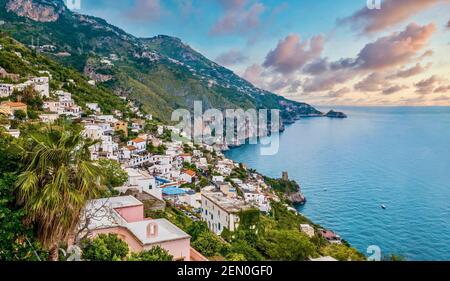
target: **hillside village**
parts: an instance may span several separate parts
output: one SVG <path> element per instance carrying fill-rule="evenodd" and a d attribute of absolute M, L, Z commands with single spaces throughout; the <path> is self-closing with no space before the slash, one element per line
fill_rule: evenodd
<path fill-rule="evenodd" d="M 201 261 L 220 256 L 218 252 L 210 252 L 192 242 L 185 226 L 194 223 L 203 223 L 221 244 L 227 245 L 232 239 L 228 234 L 241 230 L 243 214 L 257 212 L 257 216 L 271 217 L 273 203 L 302 223 L 297 224 L 295 232 L 300 232 L 309 239 L 317 239 L 326 245 L 345 243 L 339 236 L 310 222 L 290 206 L 283 193 L 273 189 L 264 176 L 226 158 L 220 149 L 205 144 L 199 145 L 190 142 L 172 141 L 171 133 L 180 134 L 179 130 L 153 119 L 152 115 L 142 112 L 139 106 L 125 99 L 127 113 L 116 108 L 107 114 L 103 113 L 101 104 L 93 102 L 77 104 L 72 93 L 62 88 L 55 89 L 52 85 L 52 72 L 45 70 L 39 70 L 40 76 L 23 76 L 9 72 L 0 66 L 0 121 L 5 133 L 15 138 L 21 138 L 21 125 L 28 123 L 50 125 L 64 118 L 82 126 L 82 136 L 96 142 L 90 149 L 92 161 L 108 160 L 120 164 L 120 169 L 126 174 L 126 180 L 118 186 L 110 186 L 112 197 L 89 201 L 82 215 L 102 216 L 98 220 L 81 218 L 86 225 L 80 228 L 80 233 L 91 238 L 104 234 L 117 234 L 134 253 L 160 246 L 176 260 L 192 260 Z M 308 258 L 315 261 L 325 258 L 316 253 Z M 252 259 L 247 255 L 239 255 L 238 259 Z M 76 85 L 76 81 L 69 79 L 64 83 Z M 189 223 L 179 223 L 180 216 Z M 258 219 L 248 229 L 255 229 Z M 328 256 L 323 252 L 326 260 L 336 260 Z M 96 88 L 95 83 L 89 82 L 90 87 Z M 23 54 L 16 52 L 16 57 L 21 58 Z"/>

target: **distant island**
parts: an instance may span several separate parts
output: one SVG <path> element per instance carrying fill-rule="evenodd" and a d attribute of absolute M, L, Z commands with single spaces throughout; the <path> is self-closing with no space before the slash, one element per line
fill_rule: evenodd
<path fill-rule="evenodd" d="M 326 117 L 333 118 L 339 118 L 341 119 L 348 118 L 348 117 L 345 113 L 341 112 L 333 111 L 335 110 L 330 110 L 327 114 L 323 115 Z"/>

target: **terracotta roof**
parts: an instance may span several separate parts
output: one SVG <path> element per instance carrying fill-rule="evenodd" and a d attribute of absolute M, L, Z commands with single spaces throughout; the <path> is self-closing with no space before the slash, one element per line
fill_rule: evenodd
<path fill-rule="evenodd" d="M 192 157 L 192 155 L 190 154 L 182 154 L 179 156 L 184 157 Z"/>
<path fill-rule="evenodd" d="M 16 102 L 6 101 L 8 102 L 4 102 L 0 104 L 4 106 L 15 107 L 23 107 L 27 105 L 25 104 L 20 102 Z"/>
<path fill-rule="evenodd" d="M 145 140 L 141 138 L 135 138 L 137 139 L 133 139 L 132 142 L 137 143 L 145 142 Z"/>
<path fill-rule="evenodd" d="M 127 148 L 129 151 L 133 151 L 138 149 L 134 146 L 127 146 Z"/>
<path fill-rule="evenodd" d="M 187 170 L 183 172 L 189 175 L 189 176 L 194 177 L 196 176 L 196 172 L 191 170 Z"/>

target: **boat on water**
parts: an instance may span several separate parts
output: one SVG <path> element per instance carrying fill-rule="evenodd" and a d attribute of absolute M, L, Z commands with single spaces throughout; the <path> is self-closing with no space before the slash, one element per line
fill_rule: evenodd
<path fill-rule="evenodd" d="M 386 205 L 382 204 L 381 207 L 381 208 L 385 210 L 386 209 L 387 209 Z"/>

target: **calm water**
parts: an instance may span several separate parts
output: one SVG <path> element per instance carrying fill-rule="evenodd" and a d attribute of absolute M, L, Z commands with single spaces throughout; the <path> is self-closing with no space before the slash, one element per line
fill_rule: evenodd
<path fill-rule="evenodd" d="M 403 255 L 409 260 L 450 260 L 450 108 L 352 108 L 340 108 L 348 114 L 349 118 L 344 120 L 321 118 L 303 119 L 292 125 L 280 136 L 280 152 L 274 156 L 260 156 L 259 145 L 247 145 L 227 152 L 227 156 L 236 161 L 243 162 L 262 173 L 272 177 L 280 177 L 283 171 L 289 171 L 290 177 L 298 181 L 309 201 L 300 211 L 314 221 L 335 231 L 365 254 L 369 245 L 378 245 L 385 254 L 394 253 Z M 387 206 L 386 210 L 380 209 L 382 204 Z"/>

